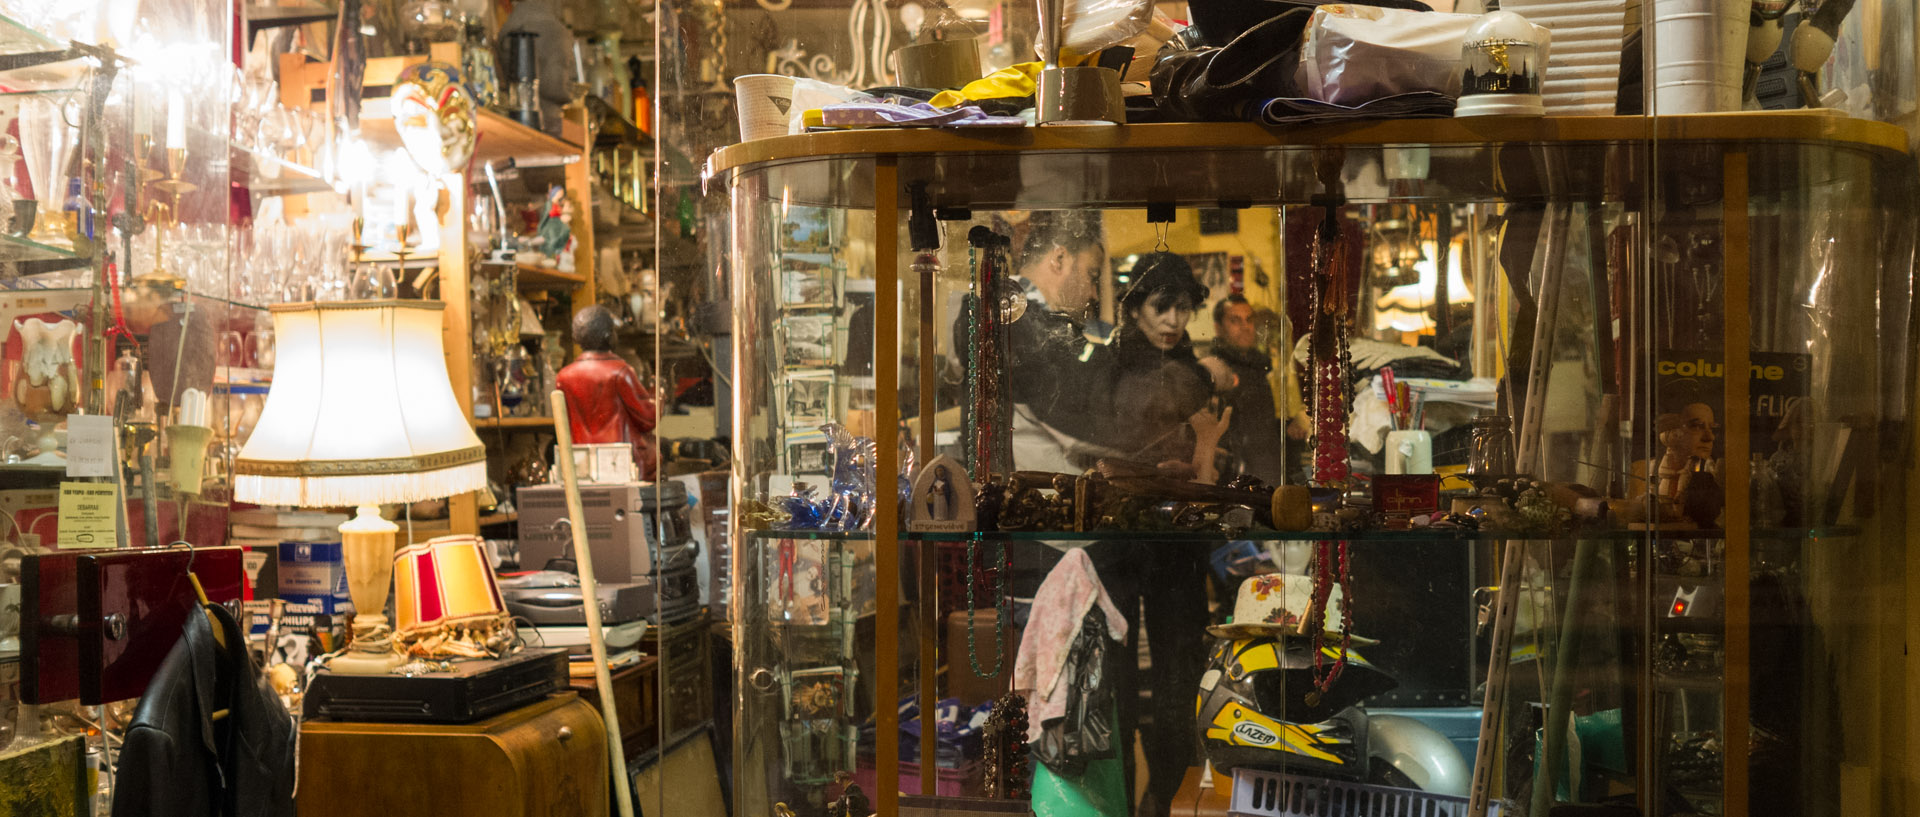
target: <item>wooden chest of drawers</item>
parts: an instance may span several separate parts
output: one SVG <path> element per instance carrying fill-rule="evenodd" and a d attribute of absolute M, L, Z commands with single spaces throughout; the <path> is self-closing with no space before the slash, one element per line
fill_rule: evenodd
<path fill-rule="evenodd" d="M 600 714 L 570 691 L 479 722 L 459 725 L 398 724 L 309 721 L 301 727 L 297 804 L 299 817 L 399 817 L 409 815 L 496 817 L 605 817 L 610 803 L 607 742 Z"/>
<path fill-rule="evenodd" d="M 710 672 L 712 658 L 709 620 L 702 616 L 686 622 L 650 629 L 639 646 L 640 650 L 659 659 L 665 670 L 661 692 L 665 708 L 666 732 L 670 739 L 704 723 L 713 717 L 713 693 Z"/>
<path fill-rule="evenodd" d="M 658 679 L 659 672 L 658 659 L 644 655 L 636 664 L 612 673 L 611 677 L 622 741 L 622 747 L 629 762 L 656 747 L 660 741 Z M 583 699 L 599 710 L 600 700 L 594 676 L 571 678 L 569 685 Z"/>

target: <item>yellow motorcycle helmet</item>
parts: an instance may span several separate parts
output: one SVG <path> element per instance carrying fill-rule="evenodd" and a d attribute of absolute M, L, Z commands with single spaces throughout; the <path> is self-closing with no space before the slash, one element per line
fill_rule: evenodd
<path fill-rule="evenodd" d="M 1196 718 L 1201 744 L 1215 767 L 1224 772 L 1244 766 L 1300 774 L 1358 780 L 1367 780 L 1367 723 L 1365 713 L 1354 705 L 1398 685 L 1392 678 L 1350 650 L 1344 671 L 1324 694 L 1318 692 L 1314 680 L 1313 640 L 1298 635 L 1220 639 L 1215 645 L 1196 698 Z M 1336 648 L 1327 648 L 1324 663 L 1329 665 L 1339 657 Z"/>

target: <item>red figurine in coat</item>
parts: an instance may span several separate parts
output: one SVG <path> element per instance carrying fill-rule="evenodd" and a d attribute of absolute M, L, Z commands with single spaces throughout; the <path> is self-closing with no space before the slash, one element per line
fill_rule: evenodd
<path fill-rule="evenodd" d="M 653 395 L 641 383 L 632 367 L 611 351 L 616 320 L 610 310 L 596 304 L 581 310 L 574 318 L 572 334 L 584 352 L 557 373 L 558 388 L 566 395 L 573 441 L 577 444 L 631 443 L 634 459 L 645 481 L 655 477 L 654 435 L 657 413 Z"/>

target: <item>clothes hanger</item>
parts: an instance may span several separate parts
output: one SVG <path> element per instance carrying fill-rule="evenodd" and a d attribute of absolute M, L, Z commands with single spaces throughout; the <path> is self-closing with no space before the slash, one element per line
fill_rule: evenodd
<path fill-rule="evenodd" d="M 174 546 L 185 546 L 190 552 L 186 573 L 191 584 L 202 614 L 206 616 L 211 627 L 213 637 L 217 645 L 224 650 L 227 646 L 227 637 L 223 624 L 209 609 L 212 605 L 199 578 L 193 571 L 193 563 L 197 557 L 197 549 L 189 542 L 182 540 L 173 543 Z M 218 709 L 211 714 L 210 719 L 216 721 L 223 719 L 231 713 L 228 709 Z"/>

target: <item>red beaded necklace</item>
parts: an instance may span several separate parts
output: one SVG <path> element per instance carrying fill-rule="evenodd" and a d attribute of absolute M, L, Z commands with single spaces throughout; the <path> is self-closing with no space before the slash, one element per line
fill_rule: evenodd
<path fill-rule="evenodd" d="M 1348 448 L 1351 390 L 1351 366 L 1350 337 L 1353 315 L 1347 253 L 1352 249 L 1342 240 L 1338 205 L 1322 207 L 1323 216 L 1313 244 L 1313 306 L 1309 342 L 1310 366 L 1312 371 L 1313 447 L 1315 453 L 1314 482 L 1320 486 L 1345 492 L 1350 475 Z M 1348 541 L 1322 541 L 1317 544 L 1312 567 L 1313 591 L 1306 632 L 1313 637 L 1315 650 L 1315 686 L 1319 693 L 1327 692 L 1346 667 L 1351 641 L 1351 579 Z M 1330 669 L 1324 664 L 1329 651 L 1325 635 L 1325 612 L 1336 580 L 1342 591 L 1340 643 L 1337 656 Z"/>

